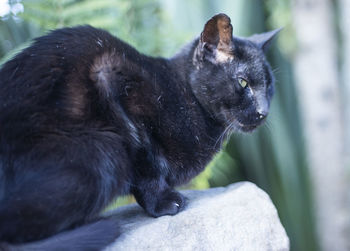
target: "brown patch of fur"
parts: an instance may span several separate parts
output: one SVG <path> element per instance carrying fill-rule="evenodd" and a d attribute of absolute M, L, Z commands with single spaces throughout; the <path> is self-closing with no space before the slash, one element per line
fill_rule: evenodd
<path fill-rule="evenodd" d="M 135 82 L 130 86 L 126 86 L 128 95 L 124 97 L 126 108 L 130 113 L 136 116 L 140 116 L 151 117 L 156 115 L 159 104 L 160 106 L 159 101 L 153 102 L 158 99 L 160 95 L 151 83 L 141 81 L 137 83 Z"/>
<path fill-rule="evenodd" d="M 103 54 L 103 55 L 96 58 L 95 59 L 90 69 L 90 78 L 95 82 L 97 87 L 102 95 L 106 97 L 110 96 L 112 90 L 111 86 L 115 80 L 116 78 L 116 74 L 117 70 L 120 66 L 120 60 L 116 53 L 112 52 L 108 52 Z"/>
<path fill-rule="evenodd" d="M 75 77 L 72 77 L 67 86 L 67 96 L 66 94 L 68 106 L 67 107 L 68 113 L 74 118 L 80 118 L 84 116 L 85 114 L 87 102 L 87 94 L 88 90 L 83 86 L 80 85 L 78 81 L 78 77 L 74 76 Z"/>

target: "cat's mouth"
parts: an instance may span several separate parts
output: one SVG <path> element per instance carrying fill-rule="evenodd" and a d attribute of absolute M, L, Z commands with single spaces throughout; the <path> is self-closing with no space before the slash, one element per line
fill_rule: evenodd
<path fill-rule="evenodd" d="M 262 122 L 261 122 L 254 124 L 245 124 L 236 120 L 235 123 L 236 121 L 235 125 L 236 123 L 236 129 L 243 132 L 251 132 L 255 130 L 256 128 L 262 124 Z"/>
<path fill-rule="evenodd" d="M 247 132 L 251 132 L 256 129 L 259 125 L 245 125 L 240 123 L 239 125 L 240 127 L 239 129 L 242 131 Z"/>
<path fill-rule="evenodd" d="M 251 132 L 264 123 L 265 119 L 265 118 L 253 121 L 252 120 L 244 121 L 241 120 L 237 118 L 232 118 L 233 116 L 229 111 L 223 110 L 221 113 L 223 116 L 224 123 L 229 130 L 230 131 L 247 132 Z M 231 116 L 231 120 L 230 118 Z"/>

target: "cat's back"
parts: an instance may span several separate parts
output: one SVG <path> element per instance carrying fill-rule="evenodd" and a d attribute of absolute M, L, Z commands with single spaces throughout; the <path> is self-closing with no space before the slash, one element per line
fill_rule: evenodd
<path fill-rule="evenodd" d="M 123 43 L 104 30 L 94 28 L 90 26 L 77 26 L 79 27 L 66 28 L 55 30 L 44 36 L 35 39 L 31 46 L 25 49 L 8 62 L 0 69 L 1 83 L 0 87 L 12 87 L 16 85 L 19 80 L 22 84 L 24 89 L 25 85 L 30 81 L 49 76 L 55 79 L 55 71 L 66 72 L 64 73 L 72 72 L 79 70 L 87 69 L 93 58 L 104 52 L 118 49 L 118 47 L 126 47 Z M 120 48 L 121 51 L 126 48 Z"/>
<path fill-rule="evenodd" d="M 77 26 L 79 27 L 58 29 L 36 39 L 31 46 L 22 51 L 0 69 L 0 122 L 8 121 L 14 118 L 23 120 L 35 114 L 42 117 L 57 113 L 61 118 L 65 114 L 75 117 L 84 116 L 90 101 L 99 98 L 93 96 L 98 92 L 96 84 L 97 80 L 93 72 L 101 69 L 96 69 L 96 62 L 102 64 L 111 62 L 99 62 L 105 60 L 104 55 L 118 55 L 128 59 L 140 56 L 138 52 L 128 45 L 105 31 L 88 26 Z"/>

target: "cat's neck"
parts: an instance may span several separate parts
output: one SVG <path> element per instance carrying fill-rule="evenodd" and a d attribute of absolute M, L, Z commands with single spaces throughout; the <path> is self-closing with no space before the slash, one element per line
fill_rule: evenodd
<path fill-rule="evenodd" d="M 181 82 L 188 84 L 189 84 L 190 79 L 190 75 L 193 70 L 195 70 L 195 65 L 194 67 L 193 60 L 194 50 L 195 50 L 198 43 L 199 38 L 196 38 L 191 42 L 186 45 L 178 52 L 171 58 L 169 60 L 173 70 L 175 71 L 180 78 Z"/>
<path fill-rule="evenodd" d="M 191 74 L 196 70 L 197 70 L 195 65 L 193 62 L 194 58 L 193 57 L 195 51 L 198 44 L 199 38 L 196 38 L 191 42 L 186 45 L 177 53 L 173 57 L 169 59 L 170 66 L 172 70 L 178 78 L 178 80 L 184 88 L 187 88 L 192 92 L 193 102 L 197 104 L 198 110 L 205 121 L 207 134 L 211 139 L 218 139 L 225 129 L 225 126 L 216 119 L 208 110 L 203 107 L 193 91 L 190 83 L 191 79 Z"/>

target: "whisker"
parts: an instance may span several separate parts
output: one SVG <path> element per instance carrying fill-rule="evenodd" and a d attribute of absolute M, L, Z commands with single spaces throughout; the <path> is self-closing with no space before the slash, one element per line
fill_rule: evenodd
<path fill-rule="evenodd" d="M 272 69 L 272 73 L 275 74 L 280 72 L 280 68 L 279 67 L 275 67 L 277 68 Z"/>
<path fill-rule="evenodd" d="M 231 130 L 231 127 L 232 129 L 234 125 L 234 121 L 233 121 L 225 128 L 224 132 L 220 135 L 215 143 L 213 148 L 217 148 L 216 147 L 220 141 L 220 146 L 224 140 L 226 135 L 227 135 L 227 132 Z"/>
<path fill-rule="evenodd" d="M 270 121 L 265 121 L 265 123 L 263 125 L 264 129 L 265 127 L 269 134 L 270 133 L 272 132 L 272 125 L 268 122 Z"/>

